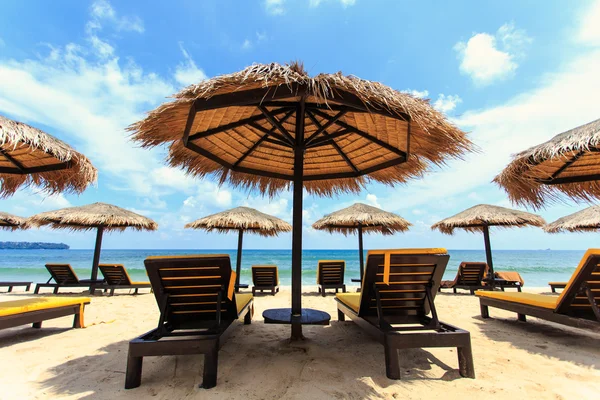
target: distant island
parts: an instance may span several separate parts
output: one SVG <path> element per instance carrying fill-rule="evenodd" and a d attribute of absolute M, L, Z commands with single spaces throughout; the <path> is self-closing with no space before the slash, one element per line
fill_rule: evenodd
<path fill-rule="evenodd" d="M 69 245 L 62 243 L 57 243 L 35 242 L 0 242 L 0 250 L 5 249 L 22 249 L 26 250 L 41 249 L 70 249 Z"/>

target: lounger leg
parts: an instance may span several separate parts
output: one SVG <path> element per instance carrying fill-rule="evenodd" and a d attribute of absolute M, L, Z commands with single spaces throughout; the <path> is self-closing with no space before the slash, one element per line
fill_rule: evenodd
<path fill-rule="evenodd" d="M 517 287 L 518 291 L 518 292 L 522 292 L 521 286 L 519 286 Z"/>
<path fill-rule="evenodd" d="M 487 305 L 480 304 L 480 310 L 482 318 L 489 318 L 489 309 Z"/>
<path fill-rule="evenodd" d="M 32 324 L 32 328 L 34 328 L 38 329 L 42 327 L 42 322 L 40 321 L 41 322 L 36 322 Z"/>
<path fill-rule="evenodd" d="M 556 293 L 556 288 L 553 286 L 551 286 L 551 291 L 552 293 Z"/>
<path fill-rule="evenodd" d="M 345 321 L 345 315 L 342 311 L 338 309 L 337 314 L 338 312 L 338 321 Z"/>
<path fill-rule="evenodd" d="M 115 288 L 112 288 L 110 292 L 110 295 L 108 296 L 114 296 Z"/>
<path fill-rule="evenodd" d="M 36 285 L 34 292 L 34 294 L 39 294 L 39 292 L 40 286 L 38 285 Z"/>
<path fill-rule="evenodd" d="M 74 315 L 73 326 L 73 328 L 82 328 L 81 321 L 81 315 L 82 314 L 78 313 Z"/>
<path fill-rule="evenodd" d="M 475 292 L 472 288 L 470 291 L 471 296 L 472 295 L 474 295 L 474 291 Z"/>
<path fill-rule="evenodd" d="M 271 290 L 271 293 L 273 297 L 275 294 L 275 289 L 274 286 Z"/>
<path fill-rule="evenodd" d="M 453 293 L 456 294 L 457 293 L 457 289 L 455 288 L 453 288 Z"/>
<path fill-rule="evenodd" d="M 343 288 L 343 293 L 346 293 L 346 286 L 344 283 Z"/>
<path fill-rule="evenodd" d="M 256 294 L 256 290 L 254 286 L 252 288 L 252 295 L 255 296 Z"/>
<path fill-rule="evenodd" d="M 141 382 L 142 371 L 143 357 L 135 357 L 128 355 L 126 371 L 125 389 L 130 389 L 135 388 L 140 386 Z"/>
<path fill-rule="evenodd" d="M 518 321 L 525 322 L 526 322 L 526 315 L 524 314 L 518 314 Z"/>
<path fill-rule="evenodd" d="M 322 295 L 322 297 L 325 297 L 326 293 L 325 295 L 325 288 L 323 287 L 321 291 Z"/>
<path fill-rule="evenodd" d="M 203 381 L 200 387 L 205 389 L 209 389 L 216 386 L 217 380 L 218 356 L 218 340 L 214 346 L 209 352 L 205 354 L 204 367 L 203 377 Z"/>
<path fill-rule="evenodd" d="M 11 286 L 9 286 L 8 289 L 8 293 L 12 292 L 13 287 Z"/>
<path fill-rule="evenodd" d="M 138 293 L 138 288 L 135 288 L 134 291 L 134 295 L 137 295 Z"/>
<path fill-rule="evenodd" d="M 53 294 L 57 294 L 59 289 L 59 286 L 56 286 L 53 291 Z"/>
<path fill-rule="evenodd" d="M 29 291 L 30 289 L 31 284 L 28 284 L 26 287 L 25 291 Z"/>
<path fill-rule="evenodd" d="M 470 340 L 468 346 L 459 347 L 457 348 L 458 352 L 459 370 L 461 376 L 475 379 L 474 365 Z"/>
<path fill-rule="evenodd" d="M 251 324 L 252 317 L 253 311 L 253 307 L 252 305 L 250 309 L 249 309 L 244 317 L 244 324 L 247 325 Z"/>
<path fill-rule="evenodd" d="M 398 350 L 388 344 L 387 336 L 384 340 L 385 363 L 386 367 L 386 376 L 390 379 L 396 380 L 401 379 L 400 372 L 399 363 Z"/>

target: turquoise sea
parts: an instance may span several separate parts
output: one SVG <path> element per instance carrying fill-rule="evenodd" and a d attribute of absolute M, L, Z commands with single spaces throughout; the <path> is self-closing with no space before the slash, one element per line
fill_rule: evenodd
<path fill-rule="evenodd" d="M 559 281 L 568 280 L 583 255 L 584 250 L 557 251 L 553 250 L 495 250 L 494 255 L 494 266 L 496 270 L 518 271 L 524 279 L 526 286 L 535 287 L 546 286 L 548 281 Z M 0 281 L 11 280 L 23 280 L 37 282 L 44 282 L 50 277 L 44 267 L 44 263 L 70 263 L 75 269 L 80 279 L 89 278 L 93 254 L 93 250 L 0 250 Z M 143 280 L 145 276 L 143 260 L 150 255 L 172 255 L 218 253 L 231 255 L 232 268 L 235 268 L 236 250 L 102 250 L 101 263 L 123 263 L 135 280 Z M 359 278 L 358 255 L 357 250 L 304 250 L 303 255 L 303 284 L 315 285 L 317 261 L 322 259 L 347 260 L 346 282 L 350 285 L 350 278 Z M 291 261 L 291 250 L 244 250 L 243 255 L 241 283 L 250 283 L 250 266 L 254 264 L 275 264 L 279 266 L 281 285 L 290 285 Z M 445 274 L 445 279 L 453 279 L 461 261 L 485 261 L 484 250 L 450 250 L 450 261 Z"/>

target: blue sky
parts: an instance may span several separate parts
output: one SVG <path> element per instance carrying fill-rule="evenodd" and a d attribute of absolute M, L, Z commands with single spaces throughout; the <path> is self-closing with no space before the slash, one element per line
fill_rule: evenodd
<path fill-rule="evenodd" d="M 236 235 L 220 235 L 182 229 L 184 224 L 199 217 L 243 204 L 291 221 L 291 192 L 272 199 L 185 176 L 182 172 L 164 166 L 165 149 L 142 150 L 129 141 L 125 128 L 184 86 L 216 75 L 237 71 L 250 64 L 302 60 L 311 74 L 341 71 L 424 96 L 468 133 L 482 151 L 431 172 L 423 179 L 395 188 L 372 184 L 358 196 L 346 195 L 333 198 L 305 197 L 304 248 L 355 248 L 355 239 L 313 231 L 309 225 L 325 214 L 358 201 L 396 212 L 414 224 L 410 232 L 392 237 L 366 236 L 365 247 L 447 247 L 453 249 L 481 249 L 481 235 L 463 233 L 447 236 L 429 230 L 432 223 L 479 203 L 512 206 L 491 180 L 508 163 L 511 155 L 563 131 L 598 118 L 600 80 L 600 1 L 425 2 L 344 0 L 180 1 L 173 2 L 39 1 L 3 2 L 0 17 L 0 113 L 40 128 L 64 140 L 89 157 L 99 170 L 98 184 L 79 196 L 63 195 L 48 197 L 33 189 L 23 189 L 10 199 L 1 200 L 1 210 L 25 216 L 43 211 L 100 201 L 116 204 L 155 219 L 160 225 L 159 232 L 110 234 L 105 238 L 105 248 L 235 248 Z M 494 230 L 492 244 L 495 249 L 580 249 L 598 246 L 598 234 L 547 235 L 539 229 Z M 93 248 L 94 234 L 44 230 L 0 233 L 0 240 L 63 241 L 77 248 Z M 246 235 L 247 248 L 291 248 L 291 235 L 268 239 Z M 551 206 L 540 212 L 549 222 L 587 206 L 568 202 Z"/>

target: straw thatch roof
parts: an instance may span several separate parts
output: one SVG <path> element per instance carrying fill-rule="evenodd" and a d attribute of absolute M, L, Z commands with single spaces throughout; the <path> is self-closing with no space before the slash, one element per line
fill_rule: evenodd
<path fill-rule="evenodd" d="M 297 122 L 303 124 L 307 146 L 304 156 L 304 185 L 309 192 L 328 195 L 337 192 L 357 192 L 370 180 L 391 184 L 404 182 L 408 179 L 418 177 L 431 165 L 442 165 L 449 158 L 458 158 L 473 147 L 465 134 L 425 100 L 392 89 L 382 84 L 336 73 L 310 77 L 299 64 L 283 65 L 274 64 L 254 64 L 239 72 L 212 78 L 186 88 L 174 95 L 175 99 L 156 108 L 144 119 L 129 127 L 133 138 L 146 148 L 169 143 L 169 163 L 201 177 L 212 176 L 221 182 L 229 182 L 233 185 L 259 189 L 272 195 L 289 186 L 293 176 L 295 133 Z M 303 120 L 296 122 L 296 105 L 305 98 L 307 114 Z"/>
<path fill-rule="evenodd" d="M 27 228 L 26 219 L 18 216 L 3 212 L 0 212 L 0 228 L 9 230 L 13 230 Z"/>
<path fill-rule="evenodd" d="M 402 232 L 407 231 L 412 224 L 398 215 L 380 209 L 372 206 L 360 203 L 357 203 L 349 207 L 334 212 L 327 215 L 314 223 L 312 227 L 318 230 L 325 230 L 331 233 L 338 232 L 346 235 L 357 231 L 360 224 L 365 232 L 374 232 L 386 235 L 391 235 L 397 232 Z"/>
<path fill-rule="evenodd" d="M 493 180 L 504 188 L 513 202 L 539 208 L 546 202 L 556 201 L 563 195 L 579 200 L 600 199 L 600 193 L 600 124 L 600 119 L 559 134 L 548 141 L 515 155 L 512 162 Z"/>
<path fill-rule="evenodd" d="M 152 231 L 158 228 L 157 223 L 150 219 L 133 212 L 110 204 L 100 203 L 94 203 L 88 205 L 76 207 L 70 207 L 58 210 L 40 213 L 33 216 L 28 219 L 28 223 L 38 227 L 47 225 L 53 228 L 65 228 L 80 231 L 90 230 L 99 227 L 104 227 L 104 231 L 122 231 L 128 228 L 132 228 L 136 230 L 148 230 Z"/>
<path fill-rule="evenodd" d="M 95 168 L 85 156 L 77 152 L 65 143 L 42 131 L 26 124 L 14 121 L 0 115 L 0 196 L 5 197 L 13 194 L 19 187 L 32 185 L 37 186 L 50 194 L 63 191 L 79 193 L 84 191 L 90 183 L 96 182 L 97 172 Z"/>
<path fill-rule="evenodd" d="M 268 237 L 269 236 L 276 236 L 281 232 L 288 232 L 292 230 L 292 226 L 288 223 L 276 217 L 261 212 L 255 209 L 247 207 L 237 207 L 232 209 L 204 217 L 185 225 L 185 228 L 203 229 L 209 232 L 214 231 L 221 233 L 226 233 L 235 230 L 242 230 Z"/>
<path fill-rule="evenodd" d="M 431 228 L 439 230 L 443 233 L 451 235 L 457 227 L 472 232 L 481 232 L 484 226 L 519 227 L 528 226 L 535 226 L 539 227 L 546 224 L 545 220 L 540 216 L 526 212 L 492 205 L 480 204 L 463 211 L 453 216 L 440 221 L 434 224 Z"/>
<path fill-rule="evenodd" d="M 573 232 L 585 232 L 596 231 L 600 229 L 600 206 L 592 206 L 563 217 L 545 226 L 544 230 L 549 233 L 557 233 L 566 231 Z"/>

